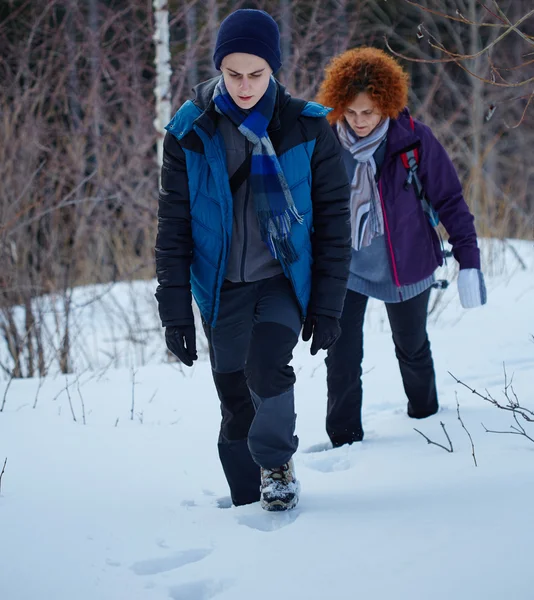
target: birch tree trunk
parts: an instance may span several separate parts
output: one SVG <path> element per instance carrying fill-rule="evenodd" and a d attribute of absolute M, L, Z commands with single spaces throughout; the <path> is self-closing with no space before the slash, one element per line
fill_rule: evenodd
<path fill-rule="evenodd" d="M 291 0 L 281 0 L 280 26 L 281 40 L 281 50 L 283 66 L 284 83 L 293 94 L 294 92 L 295 83 L 294 78 L 294 73 L 295 69 L 291 66 L 292 43 L 293 25 L 293 17 L 292 13 Z"/>
<path fill-rule="evenodd" d="M 164 128 L 169 122 L 171 118 L 171 101 L 170 86 L 171 76 L 169 34 L 168 0 L 153 0 L 155 23 L 154 39 L 155 45 L 156 84 L 154 91 L 156 99 L 156 117 L 154 121 L 154 125 L 158 134 L 157 146 L 158 162 L 160 168 L 163 162 L 163 150 Z"/>
<path fill-rule="evenodd" d="M 219 11 L 218 0 L 209 0 L 208 7 L 208 17 L 210 37 L 210 57 L 213 52 L 215 48 L 219 25 Z M 212 60 L 210 60 L 210 70 L 213 77 L 217 76 L 219 73 L 215 67 Z"/>

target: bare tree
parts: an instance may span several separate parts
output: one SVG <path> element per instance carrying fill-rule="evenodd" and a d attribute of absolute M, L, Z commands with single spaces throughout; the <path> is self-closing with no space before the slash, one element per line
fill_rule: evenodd
<path fill-rule="evenodd" d="M 437 85 L 431 94 L 420 101 L 424 116 L 446 144 L 463 177 L 467 201 L 476 217 L 480 234 L 488 236 L 534 238 L 533 195 L 528 184 L 530 176 L 525 161 L 516 157 L 522 157 L 533 140 L 532 128 L 515 129 L 524 121 L 533 97 L 532 86 L 534 78 L 528 74 L 534 42 L 531 32 L 534 13 L 531 6 L 521 0 L 507 4 L 507 15 L 499 2 L 494 1 L 491 7 L 479 0 L 460 0 L 441 2 L 404 0 L 405 7 L 413 9 L 420 20 L 413 20 L 411 39 L 403 28 L 403 35 L 387 32 L 386 45 L 392 53 L 412 64 L 417 71 L 434 77 Z"/>

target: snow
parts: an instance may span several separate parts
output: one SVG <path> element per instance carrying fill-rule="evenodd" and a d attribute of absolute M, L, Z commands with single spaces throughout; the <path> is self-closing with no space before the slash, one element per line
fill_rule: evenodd
<path fill-rule="evenodd" d="M 300 504 L 292 512 L 272 514 L 255 505 L 228 508 L 228 492 L 216 450 L 219 410 L 205 353 L 191 370 L 165 361 L 162 332 L 156 326 L 152 281 L 113 287 L 97 307 L 80 300 L 95 289 L 77 290 L 75 374 L 11 382 L 0 418 L 0 470 L 7 456 L 0 494 L 0 600 L 208 600 L 368 598 L 374 600 L 474 600 L 532 600 L 532 546 L 534 542 L 534 444 L 523 436 L 490 434 L 481 427 L 509 432 L 514 419 L 457 384 L 449 372 L 472 387 L 503 400 L 504 367 L 522 404 L 534 410 L 532 387 L 534 372 L 534 244 L 516 242 L 513 252 L 503 246 L 486 269 L 489 303 L 483 308 L 466 311 L 460 308 L 455 285 L 433 296 L 440 299 L 429 326 L 442 409 L 435 417 L 415 422 L 405 415 L 406 402 L 382 305 L 373 302 L 366 323 L 364 374 L 364 443 L 327 450 L 324 426 L 326 388 L 323 356 L 310 357 L 308 344 L 300 343 L 295 353 L 299 448 L 294 460 L 302 489 Z M 440 421 L 444 422 L 455 450 L 451 453 L 427 443 L 413 428 L 446 445 Z M 470 440 L 457 418 L 457 398 L 462 419 L 473 439 L 478 467 L 474 465 Z M 128 332 L 144 332 L 137 344 Z M 0 381 L 0 405 L 8 382 Z M 485 261 L 496 249 L 485 244 Z M 120 358 L 109 361 L 112 346 Z"/>

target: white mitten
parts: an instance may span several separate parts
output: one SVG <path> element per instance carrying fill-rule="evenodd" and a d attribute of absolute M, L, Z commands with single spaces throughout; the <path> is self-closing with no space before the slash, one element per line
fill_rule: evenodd
<path fill-rule="evenodd" d="M 484 278 L 482 273 L 479 269 L 471 268 L 466 269 L 460 269 L 457 282 L 460 301 L 463 308 L 474 308 L 485 304 L 487 300 L 486 288 Z"/>

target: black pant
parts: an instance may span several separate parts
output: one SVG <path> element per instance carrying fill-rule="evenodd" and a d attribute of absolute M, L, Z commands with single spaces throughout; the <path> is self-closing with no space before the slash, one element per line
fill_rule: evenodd
<path fill-rule="evenodd" d="M 283 274 L 268 279 L 249 283 L 224 283 L 221 293 L 219 312 L 216 325 L 212 328 L 204 324 L 204 329 L 208 339 L 214 381 L 220 401 L 222 418 L 218 445 L 220 458 L 230 489 L 233 503 L 238 505 L 258 501 L 260 496 L 260 467 L 271 468 L 280 466 L 288 461 L 297 449 L 298 439 L 294 434 L 295 419 L 293 386 L 296 377 L 290 364 L 301 326 L 301 313 L 290 282 Z"/>
<path fill-rule="evenodd" d="M 340 323 L 342 331 L 340 338 L 329 350 L 326 358 L 328 397 L 326 429 L 334 447 L 362 440 L 364 435 L 361 416 L 362 400 L 363 324 L 368 297 L 348 289 Z M 426 330 L 427 314 L 430 289 L 413 298 L 399 303 L 385 303 L 405 392 L 408 399 L 408 415 L 415 418 L 423 418 L 435 413 L 438 409 L 438 404 L 434 369 L 430 346 Z"/>

